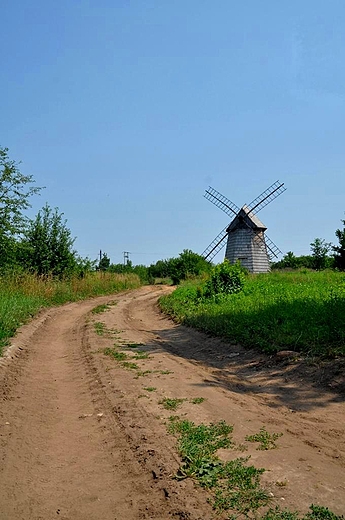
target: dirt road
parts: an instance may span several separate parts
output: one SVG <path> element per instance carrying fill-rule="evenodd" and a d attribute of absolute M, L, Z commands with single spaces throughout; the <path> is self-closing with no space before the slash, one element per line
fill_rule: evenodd
<path fill-rule="evenodd" d="M 305 512 L 311 503 L 327 506 L 339 515 L 345 513 L 345 414 L 344 395 L 334 389 L 322 389 L 305 380 L 298 361 L 267 358 L 174 324 L 160 313 L 156 304 L 158 296 L 168 289 L 160 287 L 144 287 L 138 290 L 111 297 L 103 297 L 48 310 L 20 330 L 6 356 L 0 363 L 0 520 L 47 520 L 58 518 L 66 520 L 207 519 L 213 516 L 207 493 L 188 480 L 179 481 L 172 479 L 179 466 L 174 437 L 167 433 L 166 420 L 172 412 L 164 409 L 160 401 L 165 397 L 185 399 L 177 412 L 196 422 L 213 422 L 222 419 L 234 425 L 234 439 L 240 443 L 263 426 L 269 431 L 283 433 L 276 450 L 258 451 L 253 443 L 247 443 L 252 464 L 268 469 L 262 478 L 276 504 Z M 127 354 L 136 365 L 124 366 L 103 352 L 112 345 L 127 346 Z M 132 359 L 138 342 L 149 355 L 144 359 Z M 97 305 L 110 302 L 110 309 L 100 314 L 91 313 Z M 193 398 L 204 398 L 203 403 L 193 404 Z"/>

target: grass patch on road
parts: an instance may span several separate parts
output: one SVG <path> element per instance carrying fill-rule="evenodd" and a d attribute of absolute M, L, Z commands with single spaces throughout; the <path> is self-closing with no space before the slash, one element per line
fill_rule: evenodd
<path fill-rule="evenodd" d="M 284 434 L 280 433 L 271 433 L 267 432 L 266 427 L 261 427 L 259 433 L 251 435 L 246 436 L 245 440 L 249 442 L 258 442 L 259 444 L 256 450 L 268 450 L 277 448 L 275 441 Z"/>
<path fill-rule="evenodd" d="M 307 514 L 303 516 L 298 512 L 272 505 L 273 498 L 261 484 L 261 477 L 265 470 L 249 464 L 250 456 L 237 458 L 225 462 L 220 460 L 217 454 L 218 449 L 238 449 L 232 439 L 233 426 L 221 421 L 207 425 L 203 424 L 198 425 L 187 419 L 182 420 L 176 416 L 171 416 L 169 420 L 168 431 L 177 437 L 177 447 L 182 460 L 182 463 L 175 477 L 180 480 L 189 477 L 195 479 L 200 485 L 211 493 L 210 502 L 217 513 L 225 513 L 230 520 L 344 520 L 344 516 L 338 516 L 325 507 L 317 505 L 311 505 Z M 263 444 L 267 445 L 267 438 L 271 441 L 282 434 L 268 434 L 265 428 L 261 428 L 259 436 L 261 440 L 264 436 Z M 250 440 L 247 436 L 246 440 Z"/>

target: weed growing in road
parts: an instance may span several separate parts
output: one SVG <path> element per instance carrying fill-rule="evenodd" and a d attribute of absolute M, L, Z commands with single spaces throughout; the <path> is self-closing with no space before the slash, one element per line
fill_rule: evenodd
<path fill-rule="evenodd" d="M 107 330 L 104 324 L 105 323 L 99 322 L 95 322 L 94 324 L 94 328 L 97 335 L 102 336 L 107 332 Z"/>
<path fill-rule="evenodd" d="M 143 389 L 149 392 L 153 392 L 156 391 L 156 387 L 144 387 Z"/>
<path fill-rule="evenodd" d="M 119 351 L 114 348 L 105 348 L 103 351 L 105 355 L 113 357 L 115 360 L 120 361 L 127 359 L 127 354 Z"/>
<path fill-rule="evenodd" d="M 136 363 L 132 362 L 123 362 L 122 365 L 123 367 L 131 370 L 135 370 L 139 369 L 139 367 Z"/>
<path fill-rule="evenodd" d="M 160 371 L 155 371 L 158 373 L 162 375 L 167 375 L 172 374 L 175 372 L 168 370 L 158 370 Z"/>
<path fill-rule="evenodd" d="M 182 479 L 189 477 L 195 478 L 201 486 L 209 490 L 213 495 L 212 504 L 217 513 L 225 512 L 230 513 L 229 519 L 276 520 L 345 520 L 343 516 L 339 516 L 333 513 L 326 507 L 311 505 L 308 513 L 302 517 L 295 511 L 283 510 L 278 506 L 269 509 L 263 516 L 259 516 L 259 510 L 263 507 L 268 506 L 272 499 L 267 492 L 261 485 L 261 476 L 266 469 L 247 464 L 251 457 L 242 457 L 226 462 L 221 461 L 217 455 L 217 451 L 221 448 L 237 449 L 232 440 L 233 427 L 223 421 L 208 425 L 203 424 L 197 425 L 186 419 L 182 420 L 177 416 L 170 416 L 169 420 L 168 431 L 178 437 L 178 449 L 183 462 L 175 478 Z M 264 437 L 263 444 L 269 444 L 282 434 L 268 434 L 269 441 L 261 428 L 259 436 Z"/>
<path fill-rule="evenodd" d="M 104 312 L 110 309 L 110 306 L 107 304 L 101 304 L 92 309 L 92 314 L 99 314 Z"/>
<path fill-rule="evenodd" d="M 213 508 L 219 512 L 231 510 L 238 514 L 242 514 L 248 517 L 248 513 L 257 511 L 260 507 L 269 503 L 269 497 L 266 491 L 260 487 L 260 476 L 265 470 L 246 465 L 250 457 L 236 459 L 228 462 L 222 462 L 215 453 L 221 448 L 235 448 L 231 435 L 234 428 L 223 421 L 208 425 L 202 424 L 198 426 L 188 420 L 172 420 L 168 428 L 169 432 L 179 436 L 178 447 L 183 463 L 178 472 L 177 478 L 195 477 L 203 487 L 214 491 Z"/>
<path fill-rule="evenodd" d="M 183 399 L 174 398 L 165 398 L 160 401 L 159 400 L 159 404 L 163 405 L 164 408 L 168 410 L 175 410 L 180 406 L 181 406 L 183 402 L 187 400 L 188 399 L 182 398 Z"/>
<path fill-rule="evenodd" d="M 204 402 L 205 400 L 205 398 L 201 397 L 197 397 L 192 399 L 189 401 L 193 404 L 200 404 Z"/>
<path fill-rule="evenodd" d="M 260 443 L 256 450 L 268 450 L 277 448 L 275 441 L 284 434 L 280 433 L 274 433 L 270 434 L 265 428 L 266 427 L 261 427 L 259 433 L 252 435 L 246 436 L 245 440 L 249 442 L 256 442 Z"/>
<path fill-rule="evenodd" d="M 152 370 L 148 370 L 142 371 L 143 370 L 138 370 L 136 374 L 135 379 L 138 379 L 139 377 L 143 377 L 147 375 L 152 373 Z"/>
<path fill-rule="evenodd" d="M 344 516 L 342 514 L 341 516 L 337 515 L 332 512 L 326 507 L 314 505 L 312 504 L 310 507 L 308 512 L 302 518 L 297 511 L 291 511 L 287 509 L 282 510 L 278 505 L 275 509 L 270 509 L 260 520 L 344 520 Z"/>
<path fill-rule="evenodd" d="M 127 348 L 139 348 L 145 345 L 142 343 L 125 343 L 123 346 Z"/>
<path fill-rule="evenodd" d="M 142 351 L 137 351 L 133 357 L 133 359 L 139 360 L 142 359 L 148 359 L 149 357 L 149 356 L 148 352 Z"/>

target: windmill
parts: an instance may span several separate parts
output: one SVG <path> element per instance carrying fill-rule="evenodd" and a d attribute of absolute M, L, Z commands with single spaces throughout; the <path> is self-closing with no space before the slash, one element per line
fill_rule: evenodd
<path fill-rule="evenodd" d="M 227 238 L 225 257 L 233 264 L 238 260 L 252 273 L 267 272 L 270 270 L 270 261 L 272 256 L 277 257 L 281 252 L 277 246 L 271 241 L 265 233 L 267 228 L 259 219 L 256 214 L 286 190 L 283 183 L 276 181 L 248 205 L 245 205 L 240 208 L 220 193 L 211 187 L 205 192 L 204 197 L 226 213 L 232 220 L 215 238 L 202 254 L 203 257 L 211 261 L 214 257 L 224 246 Z"/>

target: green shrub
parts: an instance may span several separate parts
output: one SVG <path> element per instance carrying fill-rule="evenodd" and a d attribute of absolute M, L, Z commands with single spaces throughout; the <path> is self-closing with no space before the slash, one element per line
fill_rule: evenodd
<path fill-rule="evenodd" d="M 210 279 L 205 284 L 204 296 L 207 298 L 211 298 L 216 295 L 223 294 L 234 294 L 242 291 L 245 283 L 245 272 L 239 261 L 234 264 L 230 264 L 228 260 L 224 260 L 224 262 L 213 267 L 211 273 Z"/>

